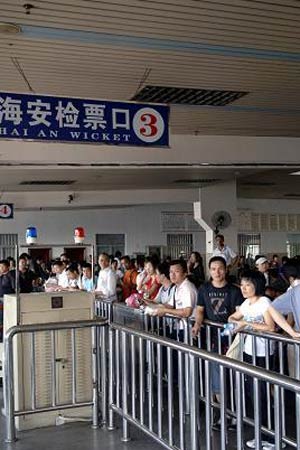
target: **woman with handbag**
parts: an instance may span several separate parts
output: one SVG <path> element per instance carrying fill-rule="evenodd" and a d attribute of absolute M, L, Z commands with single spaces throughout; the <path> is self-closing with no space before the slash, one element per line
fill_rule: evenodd
<path fill-rule="evenodd" d="M 244 330 L 271 332 L 275 331 L 275 322 L 287 331 L 294 337 L 298 338 L 300 334 L 295 332 L 288 324 L 283 317 L 271 307 L 271 301 L 264 295 L 265 289 L 265 277 L 260 272 L 254 271 L 249 271 L 243 274 L 241 281 L 241 290 L 245 300 L 235 313 L 229 317 L 228 322 L 235 324 L 234 333 Z M 267 358 L 269 358 L 269 363 L 268 367 L 272 368 L 274 349 L 272 343 L 269 343 L 269 351 L 266 355 L 266 339 L 259 336 L 254 338 L 250 335 L 246 335 L 243 339 L 243 361 L 253 365 L 255 361 L 256 366 L 266 368 Z M 249 407 L 249 414 L 253 415 L 254 411 L 253 378 L 249 376 L 245 376 L 245 381 L 246 387 L 245 391 L 246 395 L 246 403 Z M 261 382 L 260 387 L 260 408 L 262 416 L 262 425 L 267 427 L 267 410 L 265 406 L 267 403 L 267 391 L 265 382 Z M 263 450 L 270 450 L 276 447 L 269 439 L 268 435 L 263 436 L 262 446 Z M 247 441 L 248 448 L 255 448 L 255 440 L 254 439 Z"/>

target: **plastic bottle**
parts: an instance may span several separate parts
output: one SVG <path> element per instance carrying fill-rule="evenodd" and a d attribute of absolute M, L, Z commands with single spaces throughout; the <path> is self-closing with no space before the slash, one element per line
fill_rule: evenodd
<path fill-rule="evenodd" d="M 221 336 L 229 336 L 233 334 L 237 326 L 235 323 L 227 323 L 223 325 L 223 331 L 221 332 Z"/>

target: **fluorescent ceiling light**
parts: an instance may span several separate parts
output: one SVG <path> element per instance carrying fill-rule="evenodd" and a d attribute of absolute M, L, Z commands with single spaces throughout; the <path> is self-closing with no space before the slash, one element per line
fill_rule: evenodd
<path fill-rule="evenodd" d="M 3 34 L 17 34 L 21 32 L 21 28 L 19 25 L 12 23 L 0 22 L 0 33 Z"/>
<path fill-rule="evenodd" d="M 298 171 L 290 173 L 290 175 L 300 175 L 300 171 Z"/>

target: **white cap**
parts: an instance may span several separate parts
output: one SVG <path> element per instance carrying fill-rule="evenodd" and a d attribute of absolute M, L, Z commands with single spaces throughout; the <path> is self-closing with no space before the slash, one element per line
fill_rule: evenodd
<path fill-rule="evenodd" d="M 268 261 L 266 257 L 261 257 L 257 259 L 255 263 L 257 265 L 264 264 L 265 262 L 269 262 Z"/>

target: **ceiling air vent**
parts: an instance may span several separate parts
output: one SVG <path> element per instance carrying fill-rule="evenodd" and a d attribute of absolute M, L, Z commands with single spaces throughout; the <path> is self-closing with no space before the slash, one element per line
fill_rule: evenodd
<path fill-rule="evenodd" d="M 75 180 L 33 180 L 31 181 L 23 181 L 19 184 L 22 185 L 37 185 L 42 186 L 51 185 L 70 185 L 75 183 L 77 181 Z"/>
<path fill-rule="evenodd" d="M 215 183 L 221 181 L 220 179 L 216 179 L 210 178 L 212 179 L 197 178 L 199 179 L 179 179 L 174 181 L 174 183 L 183 184 L 193 184 L 197 183 L 198 184 L 202 184 L 207 183 L 205 184 L 211 183 Z"/>
<path fill-rule="evenodd" d="M 274 186 L 277 184 L 273 182 L 267 182 L 261 181 L 263 182 L 255 181 L 248 181 L 250 182 L 246 182 L 240 183 L 244 186 L 255 186 L 259 187 Z"/>
<path fill-rule="evenodd" d="M 178 104 L 191 105 L 225 106 L 246 95 L 249 92 L 232 91 L 212 90 L 189 88 L 183 88 L 163 86 L 156 86 L 146 85 L 143 89 L 136 94 L 132 99 L 134 101 L 156 103 Z"/>
<path fill-rule="evenodd" d="M 284 197 L 295 198 L 300 198 L 300 193 L 296 194 L 298 193 L 287 193 L 289 194 L 284 194 Z"/>

